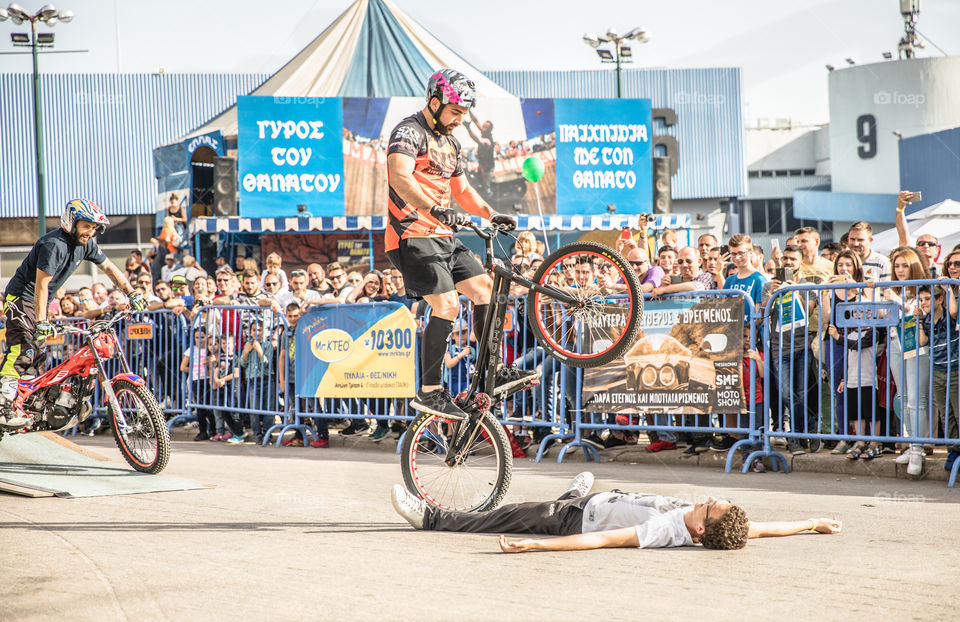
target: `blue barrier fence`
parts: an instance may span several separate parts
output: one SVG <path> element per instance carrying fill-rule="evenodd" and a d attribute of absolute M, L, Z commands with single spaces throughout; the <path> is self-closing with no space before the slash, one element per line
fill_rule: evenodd
<path fill-rule="evenodd" d="M 960 449 L 957 415 L 960 398 L 957 296 L 960 280 L 790 285 L 776 291 L 757 308 L 742 292 L 720 290 L 679 294 L 664 298 L 743 298 L 747 321 L 761 330 L 749 332 L 750 346 L 763 352 L 762 371 L 743 375 L 749 397 L 762 386 L 763 403 L 747 399 L 744 413 L 686 415 L 650 409 L 619 422 L 608 413 L 586 412 L 583 407 L 583 371 L 559 364 L 540 349 L 527 326 L 522 297 L 514 299 L 508 314 L 502 355 L 506 363 L 541 369 L 541 384 L 505 400 L 496 416 L 517 435 L 530 434 L 539 444 L 536 459 L 541 460 L 548 444 L 566 439 L 557 461 L 572 449 L 582 448 L 589 458 L 598 459 L 597 451 L 584 439 L 601 431 L 658 434 L 728 434 L 736 437 L 736 445 L 754 449 L 741 466 L 745 471 L 754 458 L 769 457 L 776 468 L 789 469 L 785 456 L 774 447 L 774 439 L 783 438 L 789 445 L 833 440 L 854 443 L 906 443 L 922 451 L 923 444 Z M 308 440 L 325 433 L 331 419 L 370 420 L 390 423 L 413 418 L 408 398 L 320 398 L 296 396 L 287 358 L 292 338 L 285 316 L 269 307 L 207 306 L 187 315 L 164 309 L 136 314 L 117 327 L 133 371 L 144 377 L 170 417 L 169 426 L 191 419 L 201 420 L 201 433 L 241 433 L 246 427 L 269 443 L 274 434 L 296 430 Z M 444 383 L 454 394 L 466 387 L 474 353 L 445 372 Z M 58 364 L 81 346 L 75 335 L 65 335 L 61 343 L 48 346 L 48 365 Z M 95 417 L 106 415 L 99 386 L 92 402 Z M 451 352 L 468 345 L 469 331 L 452 337 Z M 458 326 L 473 327 L 472 307 L 466 303 Z M 737 451 L 727 453 L 726 469 L 731 470 Z M 950 486 L 955 485 L 960 459 L 950 474 Z M 65 322 L 83 325 L 87 320 L 68 317 Z"/>

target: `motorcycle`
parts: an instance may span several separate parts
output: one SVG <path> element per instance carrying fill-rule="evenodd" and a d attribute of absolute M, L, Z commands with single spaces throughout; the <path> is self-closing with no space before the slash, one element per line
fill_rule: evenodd
<path fill-rule="evenodd" d="M 87 404 L 99 377 L 116 443 L 126 461 L 136 471 L 155 474 L 163 470 L 168 462 L 171 444 L 162 409 L 142 378 L 132 373 L 114 328 L 115 323 L 131 314 L 132 310 L 125 310 L 106 320 L 93 321 L 88 328 L 61 326 L 62 332 L 79 334 L 85 344 L 60 364 L 38 376 L 19 380 L 17 394 L 12 406 L 14 413 L 32 418 L 32 422 L 19 429 L 0 429 L 0 436 L 42 431 L 62 431 L 75 426 L 87 419 L 94 410 Z M 107 381 L 106 362 L 114 358 L 119 359 L 122 371 Z"/>

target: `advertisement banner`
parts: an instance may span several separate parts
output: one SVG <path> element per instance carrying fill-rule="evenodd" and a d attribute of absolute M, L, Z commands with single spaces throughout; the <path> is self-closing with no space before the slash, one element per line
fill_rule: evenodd
<path fill-rule="evenodd" d="M 607 212 L 608 205 L 615 205 L 618 213 L 652 212 L 652 158 L 651 105 L 649 99 L 621 99 L 613 100 L 559 99 L 554 101 L 556 124 L 556 162 L 557 214 L 602 214 Z"/>
<path fill-rule="evenodd" d="M 622 359 L 598 368 L 584 370 L 582 400 L 584 411 L 599 413 L 664 413 L 687 414 L 740 413 L 748 410 L 743 395 L 742 365 L 744 321 L 744 300 L 740 297 L 705 297 L 703 298 L 651 300 L 645 303 L 639 339 Z"/>
<path fill-rule="evenodd" d="M 399 303 L 378 302 L 361 304 L 313 306 L 299 320 L 296 330 L 296 392 L 301 397 L 401 398 L 415 396 L 415 361 L 416 325 L 408 309 Z"/>
<path fill-rule="evenodd" d="M 238 100 L 238 179 L 240 215 L 244 217 L 265 217 L 297 214 L 297 205 L 304 205 L 313 216 L 336 216 L 344 213 L 342 133 L 342 107 L 340 98 L 312 98 L 241 96 Z"/>

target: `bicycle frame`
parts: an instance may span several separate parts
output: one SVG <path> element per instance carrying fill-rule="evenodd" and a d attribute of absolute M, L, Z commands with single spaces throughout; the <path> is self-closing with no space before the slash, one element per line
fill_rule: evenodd
<path fill-rule="evenodd" d="M 476 367 L 467 395 L 476 396 L 482 384 L 483 393 L 487 396 L 493 396 L 496 385 L 496 372 L 501 359 L 501 347 L 504 335 L 503 329 L 511 284 L 515 283 L 570 305 L 578 306 L 582 304 L 579 300 L 560 289 L 542 286 L 494 261 L 493 240 L 500 230 L 485 231 L 469 220 L 459 223 L 470 228 L 485 241 L 485 269 L 493 274 L 492 300 L 486 311 L 476 359 Z M 485 400 L 472 400 L 461 406 L 470 416 L 468 425 L 460 425 L 449 446 L 445 462 L 450 465 L 454 464 L 463 448 L 472 445 L 480 428 L 478 424 L 482 411 L 490 407 L 490 402 Z"/>

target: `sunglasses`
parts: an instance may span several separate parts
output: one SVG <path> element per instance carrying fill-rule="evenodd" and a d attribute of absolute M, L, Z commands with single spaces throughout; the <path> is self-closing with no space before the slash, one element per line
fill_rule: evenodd
<path fill-rule="evenodd" d="M 678 258 L 677 263 L 680 264 L 689 264 L 691 265 L 695 263 L 695 260 L 691 259 Z"/>
<path fill-rule="evenodd" d="M 951 261 L 943 263 L 946 267 L 955 268 L 960 268 L 960 261 Z"/>
<path fill-rule="evenodd" d="M 641 266 L 645 265 L 649 262 L 647 261 L 630 261 L 631 265 L 636 266 Z"/>
<path fill-rule="evenodd" d="M 277 286 L 277 288 L 280 284 L 277 282 L 267 282 L 263 285 L 265 285 L 265 287 L 270 287 Z"/>
<path fill-rule="evenodd" d="M 328 275 L 328 278 L 333 279 L 338 279 L 343 278 L 345 277 L 345 273 L 340 273 L 338 274 L 332 274 Z"/>
<path fill-rule="evenodd" d="M 306 276 L 307 274 L 305 271 L 301 270 L 295 270 L 291 272 L 291 276 Z"/>
<path fill-rule="evenodd" d="M 940 244 L 934 241 L 924 240 L 922 241 L 918 241 L 917 244 L 918 247 L 922 246 L 931 247 L 936 247 Z"/>

